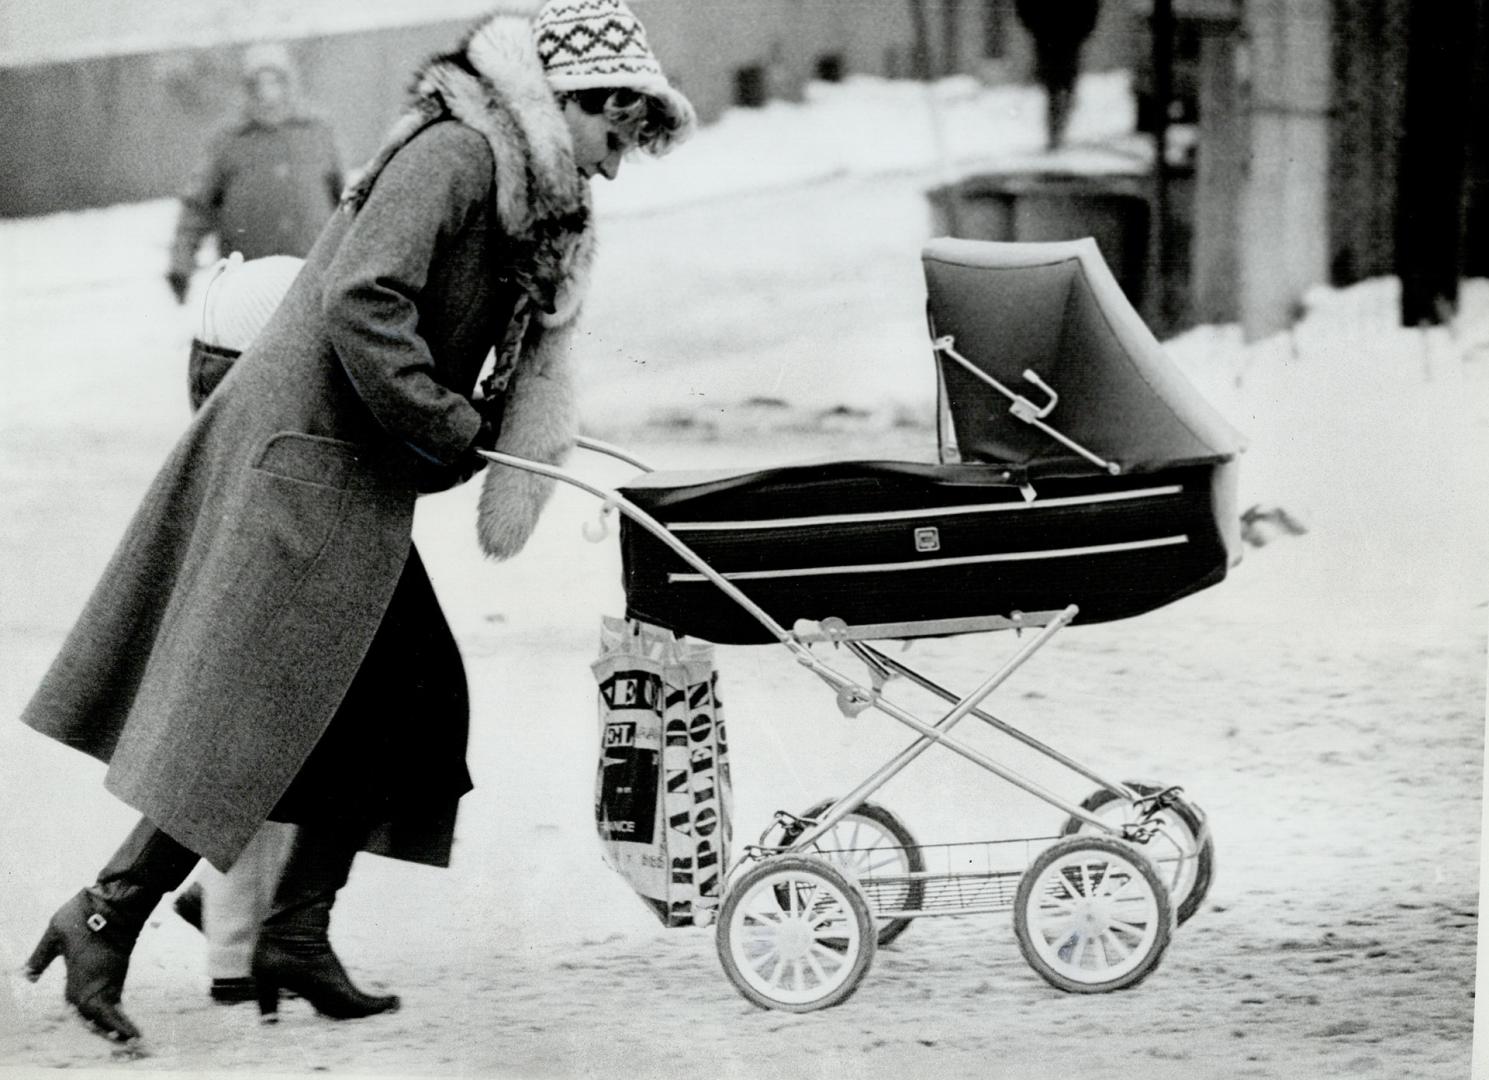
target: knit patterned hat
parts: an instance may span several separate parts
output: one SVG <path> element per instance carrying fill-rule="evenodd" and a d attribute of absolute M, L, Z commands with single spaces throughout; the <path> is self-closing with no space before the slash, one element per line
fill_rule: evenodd
<path fill-rule="evenodd" d="M 240 253 L 234 252 L 230 257 L 220 260 L 213 270 L 204 291 L 201 328 L 197 336 L 204 344 L 240 352 L 245 351 L 272 317 L 303 264 L 303 260 L 292 256 L 276 255 L 245 261 Z"/>
<path fill-rule="evenodd" d="M 669 82 L 649 45 L 642 24 L 623 0 L 547 0 L 535 17 L 533 27 L 535 44 L 550 86 L 558 92 L 603 88 L 630 88 L 659 100 L 668 114 L 669 142 L 679 142 L 689 136 L 697 119 L 690 101 Z"/>

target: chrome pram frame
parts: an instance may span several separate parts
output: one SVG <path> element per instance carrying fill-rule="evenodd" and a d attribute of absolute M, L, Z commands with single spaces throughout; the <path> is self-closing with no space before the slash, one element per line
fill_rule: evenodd
<path fill-rule="evenodd" d="M 1213 875 L 1213 843 L 1205 814 L 1175 786 L 1113 780 L 981 708 L 983 702 L 1078 615 L 1079 607 L 942 620 L 850 626 L 837 619 L 800 620 L 789 630 L 624 493 L 590 483 L 567 469 L 497 451 L 482 451 L 488 461 L 538 474 L 584 491 L 602 501 L 601 523 L 615 510 L 642 527 L 757 620 L 802 666 L 831 687 L 845 717 L 876 709 L 915 732 L 916 738 L 851 790 L 800 815 L 780 810 L 757 844 L 745 846 L 730 868 L 716 918 L 717 949 L 724 971 L 744 997 L 762 1007 L 804 1012 L 838 1004 L 857 990 L 879 946 L 890 943 L 914 918 L 1014 910 L 1015 935 L 1028 964 L 1051 985 L 1071 992 L 1100 992 L 1132 985 L 1155 970 L 1177 925 L 1195 913 Z M 868 799 L 931 747 L 940 745 L 1067 815 L 1059 835 L 925 846 L 914 841 L 901 822 Z M 956 694 L 873 646 L 872 641 L 1000 630 L 1033 631 L 1017 650 L 969 693 Z M 969 715 L 1096 785 L 1093 795 L 1076 805 L 950 734 Z M 898 676 L 951 706 L 930 723 L 884 697 L 884 685 Z M 811 648 L 824 643 L 842 649 L 867 666 L 868 684 L 840 672 Z M 581 436 L 576 445 L 650 473 L 650 466 L 616 446 Z M 864 828 L 878 841 L 866 848 L 855 843 Z M 588 539 L 603 539 L 604 529 L 585 528 Z M 882 873 L 886 857 L 899 864 L 894 873 Z M 927 869 L 927 856 L 944 862 L 944 869 Z M 853 826 L 847 844 L 839 827 Z M 1025 865 L 1009 866 L 1010 851 Z"/>

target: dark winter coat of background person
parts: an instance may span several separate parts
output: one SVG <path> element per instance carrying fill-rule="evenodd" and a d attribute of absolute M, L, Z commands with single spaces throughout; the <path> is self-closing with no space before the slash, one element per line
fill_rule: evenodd
<path fill-rule="evenodd" d="M 1094 30 L 1099 12 L 1099 0 L 1016 0 L 1016 15 L 1033 38 L 1035 48 L 1036 76 L 1043 85 L 1069 86 L 1073 84 L 1078 73 L 1079 53 L 1082 45 Z"/>
<path fill-rule="evenodd" d="M 179 296 L 196 265 L 197 252 L 209 236 L 215 236 L 222 255 L 238 250 L 248 259 L 271 255 L 306 256 L 335 207 L 345 180 L 332 131 L 325 122 L 307 112 L 297 102 L 287 53 L 280 47 L 257 46 L 248 52 L 245 62 L 245 78 L 251 81 L 266 70 L 284 79 L 286 97 L 281 107 L 272 110 L 257 107 L 250 84 L 242 113 L 216 132 L 181 195 L 181 210 L 170 254 L 168 275 Z"/>
<path fill-rule="evenodd" d="M 406 563 L 422 579 L 409 545 L 421 455 L 453 463 L 471 446 L 482 419 L 466 396 L 523 287 L 490 272 L 530 237 L 512 235 L 512 222 L 533 224 L 528 195 L 587 220 L 587 184 L 570 166 L 559 180 L 542 173 L 558 154 L 514 145 L 505 150 L 504 179 L 527 174 L 534 190 L 497 190 L 492 136 L 446 119 L 416 133 L 388 160 L 359 210 L 335 215 L 275 316 L 204 404 L 154 483 L 24 719 L 40 731 L 108 763 L 107 788 L 219 868 L 227 868 L 289 786 L 336 713 L 390 604 Z M 420 721 L 402 732 L 406 776 L 389 778 L 401 798 L 367 849 L 436 865 L 448 861 L 457 802 L 470 783 L 464 767 L 466 697 L 442 692 L 450 673 L 413 670 L 414 657 L 389 657 L 396 676 L 429 692 L 409 691 L 399 711 Z M 548 350 L 526 350 L 508 388 L 501 447 L 526 456 L 547 457 L 572 433 L 572 403 Z M 512 530 L 529 529 L 538 507 L 494 491 L 490 474 L 485 492 Z M 548 142 L 557 141 L 563 122 L 552 109 Z M 564 263 L 571 277 L 587 268 L 586 256 Z M 435 607 L 428 629 L 449 633 Z M 524 133 L 541 140 L 542 123 Z"/>
<path fill-rule="evenodd" d="M 1095 27 L 1099 12 L 1099 0 L 1017 0 L 1016 11 L 1018 18 L 1033 38 L 1036 78 L 1046 91 L 1046 122 L 1047 148 L 1054 150 L 1063 144 L 1074 103 L 1075 86 L 1079 75 L 1081 48 Z"/>

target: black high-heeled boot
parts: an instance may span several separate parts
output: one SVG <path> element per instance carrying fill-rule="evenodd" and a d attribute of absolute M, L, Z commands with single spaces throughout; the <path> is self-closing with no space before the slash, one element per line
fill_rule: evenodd
<path fill-rule="evenodd" d="M 24 965 L 23 975 L 35 983 L 55 958 L 62 955 L 66 969 L 64 997 L 96 1031 L 115 1041 L 132 1042 L 142 1034 L 119 1007 L 132 949 L 145 922 L 162 896 L 180 885 L 199 858 L 165 834 L 143 817 L 91 886 L 80 891 L 54 914 L 42 938 Z"/>
<path fill-rule="evenodd" d="M 328 942 L 330 914 L 338 890 L 345 885 L 358 844 L 345 830 L 303 824 L 296 834 L 269 913 L 261 927 L 255 946 L 252 966 L 260 1012 L 268 1023 L 276 1020 L 280 990 L 295 992 L 311 1004 L 319 1013 L 333 1019 L 353 1019 L 398 1009 L 401 1000 L 395 995 L 372 995 L 362 992 L 352 982 Z"/>

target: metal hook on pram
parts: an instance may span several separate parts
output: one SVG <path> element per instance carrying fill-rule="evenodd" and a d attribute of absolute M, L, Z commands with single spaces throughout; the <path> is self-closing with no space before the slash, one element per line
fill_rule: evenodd
<path fill-rule="evenodd" d="M 1034 406 L 1030 400 L 1020 395 L 1015 396 L 1010 410 L 1016 417 L 1029 423 L 1049 415 L 1058 403 L 1059 395 L 1032 370 L 1026 368 L 1022 373 L 1023 378 L 1045 392 L 1049 399 L 1047 404 L 1041 408 Z"/>
<path fill-rule="evenodd" d="M 850 719 L 855 718 L 874 705 L 878 697 L 878 693 L 857 685 L 845 685 L 838 688 L 835 694 L 836 704 L 843 716 Z"/>
<path fill-rule="evenodd" d="M 1044 418 L 1050 414 L 1058 402 L 1058 394 L 1032 370 L 1025 369 L 1021 376 L 1046 393 L 1049 399 L 1043 407 L 1037 406 L 1027 398 L 1006 386 L 957 351 L 954 335 L 944 335 L 933 339 L 933 348 L 949 357 L 981 381 L 992 387 L 1011 401 L 1010 412 L 1018 419 L 1038 429 L 1111 475 L 1118 475 L 1121 471 L 1121 465 L 1106 460 L 1044 422 Z"/>
<path fill-rule="evenodd" d="M 606 539 L 609 534 L 608 520 L 616 508 L 615 500 L 607 499 L 602 504 L 595 520 L 584 522 L 581 528 L 581 532 L 585 539 L 592 543 L 598 543 Z"/>

